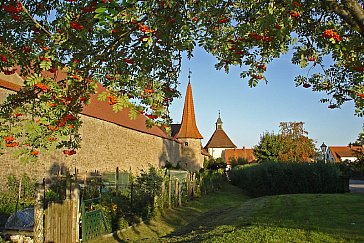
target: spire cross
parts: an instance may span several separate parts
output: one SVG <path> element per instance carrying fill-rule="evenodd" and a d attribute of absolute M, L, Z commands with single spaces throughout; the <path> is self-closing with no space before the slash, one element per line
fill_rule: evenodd
<path fill-rule="evenodd" d="M 189 81 L 190 84 L 191 75 L 192 73 L 190 69 L 189 70 L 188 74 L 189 73 L 188 77 Z"/>
<path fill-rule="evenodd" d="M 219 116 L 220 119 L 220 110 L 218 110 Z"/>

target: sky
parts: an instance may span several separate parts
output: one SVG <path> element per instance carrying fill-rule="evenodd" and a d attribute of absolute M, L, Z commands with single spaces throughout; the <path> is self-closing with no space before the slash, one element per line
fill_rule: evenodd
<path fill-rule="evenodd" d="M 329 109 L 327 103 L 320 103 L 320 98 L 328 98 L 324 93 L 319 93 L 302 87 L 295 87 L 294 76 L 307 73 L 291 63 L 291 57 L 290 53 L 268 64 L 266 74 L 269 83 L 262 82 L 255 88 L 248 87 L 248 79 L 241 79 L 239 75 L 243 67 L 233 67 L 227 75 L 223 70 L 216 70 L 214 66 L 217 62 L 216 58 L 198 47 L 194 52 L 194 57 L 190 60 L 183 58 L 182 69 L 179 80 L 180 84 L 179 90 L 183 96 L 179 99 L 174 100 L 170 108 L 171 116 L 174 123 L 180 123 L 182 117 L 184 100 L 188 79 L 188 68 L 192 71 L 191 78 L 197 126 L 204 138 L 202 142 L 204 147 L 215 130 L 215 125 L 220 109 L 223 128 L 235 145 L 239 148 L 245 147 L 250 148 L 258 144 L 261 136 L 264 132 L 279 132 L 279 122 L 297 121 L 305 123 L 304 127 L 308 134 L 316 143 L 317 149 L 323 142 L 329 146 L 347 145 L 356 140 L 359 133 L 362 129 L 364 119 L 354 115 L 354 103 L 350 101 L 346 103 L 339 109 Z"/>

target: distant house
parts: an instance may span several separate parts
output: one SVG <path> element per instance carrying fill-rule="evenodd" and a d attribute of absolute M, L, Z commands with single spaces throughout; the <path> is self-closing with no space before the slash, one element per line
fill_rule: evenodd
<path fill-rule="evenodd" d="M 341 162 L 345 161 L 354 162 L 358 160 L 358 155 L 363 154 L 363 146 L 358 146 L 351 145 L 347 146 L 329 146 L 328 148 L 327 157 L 327 161 L 336 162 Z"/>
<path fill-rule="evenodd" d="M 227 164 L 231 164 L 231 161 L 234 160 L 238 160 L 238 158 L 241 158 L 245 160 L 249 163 L 253 163 L 256 162 L 256 158 L 254 155 L 254 150 L 252 149 L 247 148 L 243 147 L 242 149 L 226 149 L 225 152 L 225 162 L 226 160 Z"/>
<path fill-rule="evenodd" d="M 231 160 L 238 160 L 238 158 L 244 158 L 249 164 L 256 161 L 255 155 L 254 157 L 253 149 L 249 149 L 244 147 L 242 149 L 238 149 L 236 145 L 232 141 L 223 129 L 222 125 L 223 123 L 219 112 L 219 116 L 216 122 L 216 129 L 204 148 L 206 152 L 211 156 L 209 157 L 216 159 L 221 158 L 225 161 L 227 165 L 231 165 Z"/>
<path fill-rule="evenodd" d="M 223 122 L 222 121 L 219 112 L 219 116 L 216 123 L 216 129 L 204 148 L 210 155 L 213 159 L 220 158 L 225 158 L 224 154 L 226 149 L 234 149 L 238 147 L 233 143 L 229 137 L 225 132 L 222 127 Z"/>

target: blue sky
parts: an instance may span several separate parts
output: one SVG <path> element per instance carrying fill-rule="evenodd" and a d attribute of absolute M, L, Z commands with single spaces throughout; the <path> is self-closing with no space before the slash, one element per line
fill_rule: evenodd
<path fill-rule="evenodd" d="M 318 93 L 302 87 L 295 87 L 294 78 L 299 73 L 304 74 L 308 71 L 303 71 L 297 66 L 290 63 L 291 55 L 285 55 L 267 65 L 266 76 L 269 82 L 267 85 L 263 82 L 254 88 L 249 88 L 247 79 L 241 79 L 239 75 L 241 68 L 233 67 L 228 75 L 222 70 L 218 71 L 213 67 L 217 61 L 213 56 L 198 48 L 194 52 L 194 57 L 190 60 L 184 59 L 179 81 L 180 85 L 179 89 L 182 94 L 182 98 L 174 101 L 170 109 L 174 123 L 181 122 L 185 92 L 188 81 L 188 68 L 192 70 L 191 81 L 193 92 L 197 125 L 204 138 L 202 142 L 204 146 L 215 130 L 215 123 L 218 116 L 218 110 L 220 110 L 224 130 L 238 147 L 251 147 L 259 143 L 261 133 L 268 131 L 278 132 L 280 121 L 300 121 L 305 122 L 305 128 L 311 138 L 315 140 L 318 148 L 324 141 L 328 146 L 337 145 L 345 145 L 356 140 L 358 134 L 362 129 L 364 119 L 354 115 L 354 104 L 350 100 L 339 109 L 327 109 L 328 104 L 319 103 L 320 98 L 326 98 L 325 93 Z"/>

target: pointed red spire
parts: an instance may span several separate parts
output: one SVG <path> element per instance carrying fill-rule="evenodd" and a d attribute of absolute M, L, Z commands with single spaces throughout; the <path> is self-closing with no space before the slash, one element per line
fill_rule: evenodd
<path fill-rule="evenodd" d="M 196 123 L 195 116 L 193 99 L 192 92 L 192 87 L 190 83 L 191 82 L 189 82 L 187 87 L 185 100 L 183 113 L 182 122 L 180 129 L 176 136 L 178 138 L 190 138 L 201 139 L 203 138 L 198 129 Z"/>

